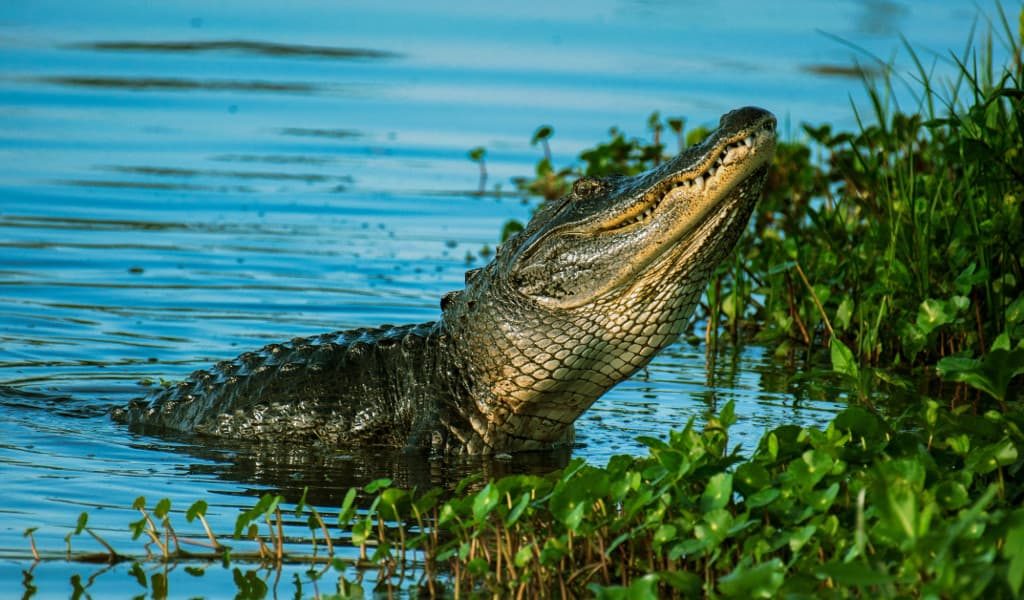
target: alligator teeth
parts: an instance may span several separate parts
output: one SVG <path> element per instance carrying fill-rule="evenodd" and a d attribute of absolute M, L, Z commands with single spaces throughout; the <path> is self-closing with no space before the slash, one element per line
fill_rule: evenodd
<path fill-rule="evenodd" d="M 753 145 L 754 140 L 752 135 L 748 136 L 742 140 L 743 145 L 750 147 Z"/>
<path fill-rule="evenodd" d="M 697 177 L 697 178 L 693 180 L 693 185 L 696 190 L 702 190 L 704 186 L 704 181 L 703 177 Z"/>

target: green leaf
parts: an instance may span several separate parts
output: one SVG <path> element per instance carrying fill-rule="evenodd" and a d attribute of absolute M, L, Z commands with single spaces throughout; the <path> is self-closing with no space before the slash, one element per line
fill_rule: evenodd
<path fill-rule="evenodd" d="M 833 561 L 820 566 L 817 570 L 818 575 L 823 578 L 831 578 L 836 583 L 843 586 L 878 586 L 887 584 L 895 581 L 895 577 L 879 572 L 864 564 L 857 562 L 846 563 Z"/>
<path fill-rule="evenodd" d="M 1010 439 L 1003 439 L 998 442 L 978 448 L 966 456 L 965 467 L 969 470 L 981 474 L 988 473 L 1002 466 L 1007 466 L 1017 461 L 1019 451 Z"/>
<path fill-rule="evenodd" d="M 484 147 L 476 147 L 469 150 L 467 154 L 471 161 L 476 162 L 480 162 L 485 159 L 486 151 Z"/>
<path fill-rule="evenodd" d="M 500 242 L 503 243 L 518 233 L 524 230 L 524 226 L 519 220 L 511 219 L 506 221 L 502 228 L 500 236 Z"/>
<path fill-rule="evenodd" d="M 762 490 L 770 483 L 770 476 L 767 470 L 762 465 L 752 462 L 748 462 L 739 465 L 736 469 L 734 477 L 734 485 L 737 491 L 747 497 Z"/>
<path fill-rule="evenodd" d="M 376 492 L 381 489 L 385 488 L 392 485 L 392 480 L 388 478 L 380 478 L 372 481 L 363 488 L 366 493 L 372 494 Z"/>
<path fill-rule="evenodd" d="M 497 488 L 492 483 L 488 483 L 485 487 L 478 492 L 473 501 L 472 509 L 474 520 L 479 523 L 485 520 L 493 509 L 497 506 L 500 498 Z"/>
<path fill-rule="evenodd" d="M 723 472 L 715 474 L 710 478 L 701 498 L 700 506 L 702 512 L 707 513 L 717 509 L 724 508 L 728 503 L 731 497 L 732 491 L 732 474 Z"/>
<path fill-rule="evenodd" d="M 966 310 L 967 300 L 962 296 L 955 296 L 949 300 L 942 300 L 931 298 L 925 300 L 920 304 L 916 320 L 916 324 L 921 330 L 926 335 L 943 325 L 953 322 L 961 311 Z"/>
<path fill-rule="evenodd" d="M 943 481 L 934 488 L 934 494 L 937 501 L 945 508 L 949 510 L 954 510 L 964 507 L 969 501 L 969 497 L 967 489 L 962 483 L 955 481 Z"/>
<path fill-rule="evenodd" d="M 351 537 L 353 545 L 362 545 L 372 536 L 373 530 L 373 520 L 369 517 L 354 520 L 351 529 Z"/>
<path fill-rule="evenodd" d="M 799 459 L 791 462 L 786 471 L 787 476 L 786 482 L 790 485 L 803 490 L 808 490 L 814 487 L 822 478 L 830 472 L 835 464 L 835 459 L 826 452 L 815 449 L 805 451 Z"/>
<path fill-rule="evenodd" d="M 302 495 L 299 500 L 296 504 L 294 513 L 295 517 L 299 517 L 303 512 L 306 505 L 306 501 L 309 489 L 309 486 L 304 486 Z"/>
<path fill-rule="evenodd" d="M 465 567 L 469 573 L 475 577 L 480 577 L 488 573 L 491 570 L 488 561 L 482 557 L 475 557 L 466 563 Z"/>
<path fill-rule="evenodd" d="M 728 574 L 718 579 L 719 590 L 727 597 L 740 598 L 770 598 L 774 597 L 785 581 L 785 568 L 780 558 L 775 558 L 769 561 L 752 566 L 741 564 Z"/>
<path fill-rule="evenodd" d="M 516 552 L 513 560 L 516 567 L 522 568 L 531 562 L 534 557 L 534 545 L 531 543 L 522 547 Z"/>
<path fill-rule="evenodd" d="M 74 535 L 78 535 L 84 530 L 87 525 L 88 519 L 88 512 L 81 512 L 78 518 L 76 526 L 73 533 Z"/>
<path fill-rule="evenodd" d="M 856 380 L 859 379 L 859 368 L 852 351 L 837 338 L 832 337 L 830 343 L 830 349 L 832 368 L 835 371 Z"/>
<path fill-rule="evenodd" d="M 766 488 L 749 496 L 745 501 L 745 505 L 749 508 L 758 508 L 770 504 L 776 500 L 781 494 L 780 490 L 776 488 Z"/>
<path fill-rule="evenodd" d="M 141 587 L 148 588 L 148 580 L 145 572 L 140 563 L 136 561 L 132 565 L 129 572 L 136 580 Z"/>
<path fill-rule="evenodd" d="M 566 528 L 572 531 L 577 531 L 583 519 L 586 506 L 584 503 L 579 503 L 574 506 L 567 512 L 562 514 L 561 519 Z"/>
<path fill-rule="evenodd" d="M 1005 312 L 1005 317 L 1007 324 L 1012 325 L 1024 322 L 1024 294 L 1012 302 L 1007 308 Z"/>
<path fill-rule="evenodd" d="M 620 586 L 602 586 L 596 583 L 589 584 L 587 588 L 596 600 L 656 600 L 659 596 L 657 587 L 659 578 L 658 574 L 647 574 L 632 581 L 628 587 Z"/>
<path fill-rule="evenodd" d="M 655 531 L 653 538 L 654 543 L 659 546 L 675 539 L 677 533 L 677 529 L 675 525 L 664 523 L 659 526 Z"/>
<path fill-rule="evenodd" d="M 397 488 L 389 488 L 380 493 L 380 499 L 381 513 L 385 519 L 399 521 L 402 517 L 402 513 L 407 505 L 408 495 L 408 491 Z"/>
<path fill-rule="evenodd" d="M 680 594 L 682 598 L 691 598 L 699 596 L 702 588 L 702 579 L 696 574 L 686 571 L 677 571 L 662 571 L 658 572 L 659 578 Z"/>
<path fill-rule="evenodd" d="M 853 315 L 854 303 L 851 297 L 847 296 L 840 303 L 836 311 L 836 313 L 834 325 L 841 331 L 848 329 Z"/>
<path fill-rule="evenodd" d="M 158 518 L 162 519 L 166 518 L 170 511 L 171 507 L 171 502 L 169 498 L 162 498 L 158 503 L 154 509 L 154 515 Z"/>
<path fill-rule="evenodd" d="M 132 533 L 132 540 L 137 539 L 141 534 L 145 532 L 147 524 L 147 519 L 144 517 L 136 521 L 129 523 L 129 528 Z"/>
<path fill-rule="evenodd" d="M 788 537 L 788 544 L 790 551 L 796 554 L 807 543 L 817 530 L 817 527 L 813 525 L 807 525 L 790 533 Z"/>
<path fill-rule="evenodd" d="M 1000 348 L 991 351 L 979 359 L 969 359 L 961 357 L 946 357 L 940 360 L 936 366 L 940 376 L 946 380 L 963 382 L 990 395 L 1000 401 L 1006 401 L 1011 380 L 1024 373 L 1024 348 L 1018 348 L 1011 351 Z"/>
<path fill-rule="evenodd" d="M 529 491 L 523 492 L 519 499 L 510 511 L 505 521 L 506 525 L 510 527 L 516 523 L 529 505 L 531 495 Z"/>
<path fill-rule="evenodd" d="M 206 500 L 198 500 L 190 506 L 186 513 L 186 520 L 191 523 L 197 516 L 205 516 L 208 506 Z"/>
<path fill-rule="evenodd" d="M 1018 509 L 1014 514 L 1013 523 L 1007 532 L 1005 544 L 1002 549 L 1003 556 L 1009 559 L 1009 564 L 1007 570 L 1007 580 L 1014 597 L 1020 597 L 1024 580 L 1024 509 Z"/>
<path fill-rule="evenodd" d="M 728 429 L 736 423 L 737 419 L 735 413 L 735 400 L 730 399 L 722 408 L 718 415 L 718 419 L 724 429 Z"/>
<path fill-rule="evenodd" d="M 338 518 L 338 522 L 339 526 L 344 528 L 347 527 L 355 513 L 355 509 L 353 505 L 357 495 L 357 490 L 354 488 L 350 488 L 346 494 L 339 511 Z"/>
<path fill-rule="evenodd" d="M 899 459 L 878 463 L 876 467 L 877 477 L 875 481 L 877 507 L 890 536 L 896 539 L 903 539 L 912 544 L 926 531 L 932 509 L 926 498 L 922 497 L 925 477 L 925 468 L 922 462 L 911 459 Z"/>
<path fill-rule="evenodd" d="M 151 593 L 153 598 L 168 598 L 168 579 L 166 573 L 154 573 L 151 577 Z M 266 589 L 265 583 L 262 589 Z"/>
<path fill-rule="evenodd" d="M 553 134 L 553 128 L 549 125 L 542 125 L 535 131 L 531 139 L 531 145 L 536 145 L 540 141 L 549 139 Z"/>

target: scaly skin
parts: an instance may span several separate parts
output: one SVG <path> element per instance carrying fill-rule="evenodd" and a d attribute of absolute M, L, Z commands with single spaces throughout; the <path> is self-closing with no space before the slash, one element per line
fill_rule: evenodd
<path fill-rule="evenodd" d="M 485 453 L 552 448 L 573 441 L 573 422 L 603 393 L 641 368 L 682 332 L 714 268 L 734 247 L 758 199 L 775 145 L 775 117 L 759 108 L 743 108 L 723 116 L 719 128 L 707 140 L 651 171 L 632 177 L 579 180 L 568 196 L 539 210 L 525 230 L 503 245 L 488 266 L 467 273 L 466 289 L 444 296 L 441 319 L 437 323 L 341 332 L 274 345 L 197 372 L 179 385 L 158 391 L 115 412 L 115 418 L 135 426 L 277 441 L 319 440 L 333 446 L 375 445 L 427 448 L 436 453 Z"/>

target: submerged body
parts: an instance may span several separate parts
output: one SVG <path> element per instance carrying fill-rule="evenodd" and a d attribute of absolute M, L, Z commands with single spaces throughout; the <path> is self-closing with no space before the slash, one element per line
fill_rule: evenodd
<path fill-rule="evenodd" d="M 769 112 L 749 107 L 728 113 L 708 139 L 655 169 L 636 176 L 578 180 L 569 195 L 540 209 L 523 231 L 503 245 L 488 266 L 467 272 L 465 289 L 445 295 L 439 322 L 339 332 L 272 345 L 191 375 L 186 381 L 138 400 L 115 412 L 115 418 L 136 426 L 275 441 L 319 440 L 333 446 L 376 445 L 425 448 L 437 453 L 478 453 L 544 449 L 572 442 L 573 422 L 603 393 L 645 365 L 684 328 L 716 265 L 733 249 L 756 203 L 775 147 L 775 119 Z"/>

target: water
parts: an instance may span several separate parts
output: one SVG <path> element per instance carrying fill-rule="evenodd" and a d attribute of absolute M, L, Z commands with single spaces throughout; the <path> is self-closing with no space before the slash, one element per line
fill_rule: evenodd
<path fill-rule="evenodd" d="M 915 7 L 885 0 L 767 7 L 759 2 L 682 3 L 604 0 L 584 3 L 422 4 L 305 2 L 11 2 L 0 7 L 0 272 L 0 575 L 5 595 L 14 594 L 30 565 L 23 529 L 36 526 L 39 547 L 59 552 L 80 511 L 90 510 L 90 524 L 124 551 L 139 551 L 126 532 L 135 496 L 169 497 L 178 509 L 205 497 L 216 530 L 230 533 L 238 509 L 269 490 L 295 499 L 306 485 L 315 504 L 335 508 L 348 488 L 384 475 L 407 485 L 444 484 L 472 471 L 550 470 L 568 456 L 525 456 L 495 463 L 443 464 L 399 454 L 373 457 L 135 435 L 107 420 L 106 410 L 144 392 L 141 381 L 180 378 L 195 369 L 273 341 L 342 328 L 434 320 L 441 294 L 461 286 L 464 269 L 482 264 L 477 254 L 509 218 L 526 219 L 532 206 L 511 194 L 476 197 L 478 174 L 465 152 L 474 145 L 487 147 L 488 186 L 511 190 L 510 177 L 529 174 L 539 153 L 528 137 L 542 122 L 555 125 L 552 151 L 561 166 L 616 124 L 637 135 L 652 109 L 709 125 L 728 109 L 752 103 L 774 110 L 792 136 L 801 121 L 854 125 L 848 97 L 860 97 L 856 79 L 822 76 L 823 67 L 849 66 L 852 50 L 819 32 L 826 31 L 888 59 L 904 33 L 930 60 L 964 44 L 975 8 L 953 0 Z M 708 367 L 704 347 L 679 343 L 599 401 L 579 422 L 579 455 L 600 464 L 613 454 L 641 452 L 636 435 L 661 435 L 733 399 L 740 417 L 734 439 L 749 449 L 766 429 L 783 423 L 822 424 L 842 405 L 827 388 L 808 391 L 786 383 L 793 366 L 774 360 L 771 349 L 753 347 Z M 97 598 L 137 586 L 124 565 L 113 570 L 47 561 L 31 571 L 38 598 L 70 595 L 76 574 Z M 231 572 L 214 565 L 203 578 L 171 573 L 173 595 L 234 594 Z M 287 573 L 280 593 L 291 594 Z"/>

